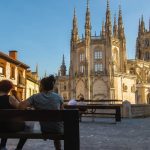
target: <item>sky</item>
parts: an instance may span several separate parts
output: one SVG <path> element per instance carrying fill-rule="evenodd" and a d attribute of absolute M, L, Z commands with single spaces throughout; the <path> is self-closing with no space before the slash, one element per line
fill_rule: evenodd
<path fill-rule="evenodd" d="M 36 66 L 38 63 L 39 76 L 42 77 L 45 75 L 54 74 L 58 73 L 58 71 L 62 62 L 63 53 L 65 57 L 65 63 L 67 67 L 67 73 L 69 69 L 70 57 L 70 42 L 72 26 L 72 22 L 74 10 L 76 7 L 76 14 L 78 22 L 78 30 L 80 38 L 84 32 L 85 19 L 86 7 L 87 0 L 0 0 L 0 50 L 4 53 L 8 54 L 9 50 L 18 50 L 18 60 L 28 65 L 32 71 L 35 71 Z M 113 24 L 114 13 L 118 14 L 119 5 L 121 5 L 122 11 L 123 21 L 125 30 L 127 49 L 127 55 L 128 59 L 134 59 L 135 55 L 135 49 L 139 18 L 143 15 L 146 27 L 148 30 L 150 14 L 149 4 L 149 0 L 110 0 L 110 8 L 111 12 L 112 22 Z M 92 35 L 96 34 L 99 35 L 101 28 L 102 21 L 105 20 L 106 5 L 107 1 L 105 0 L 90 0 L 89 3 L 91 18 L 92 31 Z"/>

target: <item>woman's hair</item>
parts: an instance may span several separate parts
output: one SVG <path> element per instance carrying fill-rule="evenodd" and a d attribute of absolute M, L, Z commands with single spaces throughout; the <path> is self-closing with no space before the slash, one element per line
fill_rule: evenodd
<path fill-rule="evenodd" d="M 2 92 L 6 92 L 6 93 L 10 92 L 10 91 L 13 87 L 13 83 L 11 81 L 7 80 L 1 80 L 0 83 L 0 91 Z"/>
<path fill-rule="evenodd" d="M 50 77 L 46 77 L 41 80 L 40 85 L 42 88 L 42 90 L 47 91 L 52 90 L 54 87 L 55 81 L 56 81 L 54 76 L 52 75 L 48 76 Z"/>

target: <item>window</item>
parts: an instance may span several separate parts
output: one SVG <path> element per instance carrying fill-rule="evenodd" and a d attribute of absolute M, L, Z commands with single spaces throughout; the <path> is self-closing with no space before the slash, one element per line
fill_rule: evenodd
<path fill-rule="evenodd" d="M 4 74 L 4 68 L 0 66 L 0 74 Z"/>
<path fill-rule="evenodd" d="M 147 96 L 147 103 L 150 104 L 150 92 Z"/>
<path fill-rule="evenodd" d="M 33 89 L 29 88 L 29 93 L 30 97 L 32 94 L 32 90 Z"/>
<path fill-rule="evenodd" d="M 80 73 L 84 73 L 84 65 L 81 65 L 80 68 Z"/>
<path fill-rule="evenodd" d="M 145 60 L 149 60 L 150 58 L 150 53 L 149 52 L 145 52 Z"/>
<path fill-rule="evenodd" d="M 85 57 L 84 53 L 80 53 L 80 62 L 84 61 Z"/>
<path fill-rule="evenodd" d="M 94 55 L 94 59 L 98 60 L 96 59 L 102 59 L 102 51 L 95 51 Z"/>
<path fill-rule="evenodd" d="M 0 63 L 0 75 L 5 75 L 5 67 L 3 63 Z"/>
<path fill-rule="evenodd" d="M 16 67 L 12 66 L 10 72 L 10 78 L 15 79 L 15 68 Z"/>
<path fill-rule="evenodd" d="M 103 71 L 103 67 L 102 63 L 96 63 L 95 66 L 95 72 Z"/>
<path fill-rule="evenodd" d="M 25 78 L 23 76 L 23 71 L 21 70 L 19 70 L 18 75 L 18 84 L 25 85 Z"/>
<path fill-rule="evenodd" d="M 126 87 L 128 86 L 123 83 L 123 92 L 127 92 L 128 87 Z"/>

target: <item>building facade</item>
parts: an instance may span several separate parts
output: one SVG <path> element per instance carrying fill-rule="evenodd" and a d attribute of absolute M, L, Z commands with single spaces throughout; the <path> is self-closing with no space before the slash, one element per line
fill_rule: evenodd
<path fill-rule="evenodd" d="M 140 23 L 139 28 L 139 34 L 137 38 L 136 59 L 132 60 L 128 60 L 126 54 L 126 39 L 124 31 L 124 27 L 123 23 L 121 7 L 119 7 L 118 18 L 114 15 L 114 22 L 112 27 L 111 14 L 109 5 L 109 1 L 107 1 L 106 15 L 105 21 L 103 21 L 100 33 L 101 34 L 92 36 L 91 29 L 90 10 L 88 2 L 87 3 L 86 13 L 85 20 L 85 34 L 80 38 L 78 33 L 78 29 L 76 11 L 74 10 L 73 22 L 72 33 L 70 43 L 70 62 L 69 75 L 66 75 L 66 68 L 64 60 L 64 56 L 57 79 L 57 85 L 58 91 L 65 99 L 69 99 L 73 98 L 78 99 L 82 95 L 85 99 L 96 100 L 104 99 L 108 99 L 129 100 L 132 104 L 139 103 L 150 103 L 150 43 L 150 32 L 145 29 L 144 23 L 143 19 Z"/>
<path fill-rule="evenodd" d="M 7 79 L 13 82 L 14 86 L 17 91 L 19 98 L 23 100 L 29 97 L 27 88 L 31 87 L 32 92 L 34 89 L 37 93 L 38 91 L 38 86 L 39 88 L 38 79 L 38 73 L 36 73 L 36 79 L 34 76 L 34 80 L 31 80 L 31 76 L 33 79 L 33 75 L 32 73 L 28 71 L 29 67 L 29 66 L 18 60 L 17 56 L 18 54 L 16 50 L 11 50 L 13 51 L 9 51 L 9 55 L 6 54 L 2 52 L 0 52 L 0 80 Z M 34 86 L 30 86 L 32 84 L 34 84 Z"/>
<path fill-rule="evenodd" d="M 33 95 L 34 94 L 38 93 L 39 91 L 39 83 L 38 74 L 38 70 L 37 68 L 35 72 L 31 72 L 31 70 L 27 70 L 26 79 L 26 98 L 27 98 Z"/>

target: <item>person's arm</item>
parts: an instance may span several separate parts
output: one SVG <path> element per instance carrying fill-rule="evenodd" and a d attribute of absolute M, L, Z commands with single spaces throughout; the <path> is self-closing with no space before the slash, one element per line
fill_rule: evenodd
<path fill-rule="evenodd" d="M 64 101 L 62 97 L 60 95 L 60 110 L 63 110 L 64 108 Z"/>
<path fill-rule="evenodd" d="M 61 104 L 60 109 L 61 110 L 65 109 L 64 108 L 64 104 Z"/>
<path fill-rule="evenodd" d="M 20 102 L 22 101 L 19 97 L 16 90 L 12 89 L 14 90 L 11 90 L 11 95 L 14 97 Z"/>
<path fill-rule="evenodd" d="M 28 100 L 24 100 L 26 101 L 21 101 L 18 106 L 19 109 L 25 109 L 29 107 L 31 107 L 31 106 Z"/>
<path fill-rule="evenodd" d="M 18 108 L 19 104 L 19 101 L 13 96 L 9 96 L 9 102 L 14 108 Z"/>
<path fill-rule="evenodd" d="M 20 102 L 19 105 L 19 109 L 28 109 L 34 107 L 35 102 L 35 98 L 36 94 L 33 95 L 29 97 L 29 98 L 25 100 Z"/>

